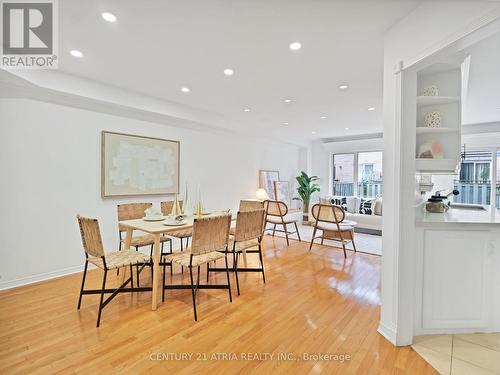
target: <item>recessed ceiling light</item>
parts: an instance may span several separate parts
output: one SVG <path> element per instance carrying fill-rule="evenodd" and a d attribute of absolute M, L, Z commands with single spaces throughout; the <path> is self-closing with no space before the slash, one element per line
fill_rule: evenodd
<path fill-rule="evenodd" d="M 292 42 L 289 46 L 290 50 L 295 51 L 296 51 L 300 50 L 302 46 L 301 43 L 297 42 Z"/>
<path fill-rule="evenodd" d="M 289 123 L 287 122 L 283 122 L 282 125 L 289 125 Z"/>
<path fill-rule="evenodd" d="M 349 130 L 349 127 L 345 127 L 345 130 Z"/>
<path fill-rule="evenodd" d="M 327 118 L 326 116 L 321 116 L 322 121 L 323 120 Z"/>
<path fill-rule="evenodd" d="M 312 131 L 311 134 L 314 134 L 312 135 L 316 134 L 316 131 Z"/>
<path fill-rule="evenodd" d="M 77 50 L 70 50 L 70 54 L 74 57 L 80 58 L 83 57 L 83 53 L 81 51 Z"/>
<path fill-rule="evenodd" d="M 291 103 L 292 101 L 292 99 L 288 98 L 287 98 L 282 101 L 286 103 Z"/>
<path fill-rule="evenodd" d="M 370 107 L 366 110 L 370 111 L 374 111 L 375 109 L 375 107 Z"/>
<path fill-rule="evenodd" d="M 234 74 L 234 70 L 229 68 L 225 68 L 227 69 L 224 69 L 223 74 L 224 72 L 224 75 L 228 76 L 232 76 Z"/>
<path fill-rule="evenodd" d="M 115 15 L 111 13 L 107 12 L 103 12 L 101 15 L 104 20 L 108 22 L 112 23 L 116 22 L 117 19 Z"/>
<path fill-rule="evenodd" d="M 338 88 L 342 90 L 344 90 L 348 88 L 349 87 L 348 84 L 342 83 L 344 84 L 339 84 Z"/>
<path fill-rule="evenodd" d="M 181 87 L 181 91 L 184 93 L 188 93 L 190 92 L 190 88 L 186 86 L 182 86 L 184 87 Z"/>
<path fill-rule="evenodd" d="M 248 112 L 251 110 L 248 108 L 243 109 L 244 112 Z"/>

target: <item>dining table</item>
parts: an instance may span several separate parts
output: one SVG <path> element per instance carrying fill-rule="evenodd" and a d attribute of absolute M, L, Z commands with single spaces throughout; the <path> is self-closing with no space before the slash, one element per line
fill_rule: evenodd
<path fill-rule="evenodd" d="M 194 224 L 195 219 L 201 217 L 207 217 L 220 215 L 229 213 L 227 211 L 216 211 L 200 215 L 185 215 L 182 224 L 174 223 L 172 219 L 168 217 L 158 220 L 153 220 L 145 218 L 119 221 L 119 224 L 126 228 L 126 235 L 124 245 L 124 249 L 131 249 L 130 245 L 133 237 L 134 230 L 140 231 L 150 234 L 154 237 L 153 254 L 153 269 L 152 292 L 152 310 L 157 310 L 158 286 L 160 268 L 160 262 L 161 250 L 160 237 L 169 233 L 192 228 Z M 125 279 L 125 276 L 127 272 L 125 268 L 122 274 L 122 283 Z M 236 220 L 236 215 L 232 214 L 231 221 Z"/>

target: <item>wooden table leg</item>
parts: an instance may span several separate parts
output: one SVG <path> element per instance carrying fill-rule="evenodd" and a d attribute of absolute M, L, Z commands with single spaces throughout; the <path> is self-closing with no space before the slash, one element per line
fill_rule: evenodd
<path fill-rule="evenodd" d="M 124 249 L 129 250 L 132 239 L 133 233 L 133 229 L 131 228 L 127 228 L 125 241 L 124 245 Z M 127 272 L 127 267 L 122 267 L 121 283 L 122 285 L 125 280 Z"/>
<path fill-rule="evenodd" d="M 153 261 L 153 270 L 152 293 L 152 310 L 156 310 L 157 308 L 158 281 L 159 277 L 159 273 L 160 251 L 161 253 L 160 246 L 160 233 L 154 234 L 154 238 Z"/>

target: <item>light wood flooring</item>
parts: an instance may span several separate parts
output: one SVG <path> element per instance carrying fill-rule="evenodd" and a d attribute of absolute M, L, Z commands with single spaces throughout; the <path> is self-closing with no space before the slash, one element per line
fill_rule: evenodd
<path fill-rule="evenodd" d="M 240 280 L 241 296 L 236 296 L 233 276 L 233 302 L 229 303 L 227 290 L 200 290 L 198 296 L 198 322 L 194 322 L 190 290 L 167 291 L 167 301 L 151 312 L 150 293 L 121 294 L 104 309 L 100 328 L 95 327 L 98 296 L 84 296 L 81 311 L 76 310 L 81 273 L 7 291 L 0 292 L 0 374 L 35 374 L 80 373 L 105 374 L 118 373 L 229 374 L 436 374 L 435 370 L 409 347 L 395 348 L 377 332 L 380 308 L 380 256 L 349 252 L 345 261 L 340 250 L 317 244 L 309 254 L 307 242 L 292 241 L 288 248 L 282 238 L 265 237 L 266 285 L 259 274 L 242 274 Z M 350 356 L 345 360 L 304 360 L 304 353 L 316 353 Z M 93 269 L 88 276 L 88 287 L 100 287 L 102 273 Z M 175 269 L 174 282 L 188 282 L 187 271 L 182 276 L 179 269 Z M 150 284 L 150 274 L 147 268 L 141 275 L 142 284 Z M 218 274 L 211 279 L 224 282 L 225 274 Z M 117 278 L 112 272 L 111 278 L 116 285 Z M 278 359 L 278 354 L 288 358 Z"/>

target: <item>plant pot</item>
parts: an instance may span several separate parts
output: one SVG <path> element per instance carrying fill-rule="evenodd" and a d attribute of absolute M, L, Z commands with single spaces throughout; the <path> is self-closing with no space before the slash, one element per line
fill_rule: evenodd
<path fill-rule="evenodd" d="M 302 224 L 307 226 L 311 225 L 311 222 L 309 220 L 309 207 L 304 206 L 303 209 L 303 220 Z"/>

